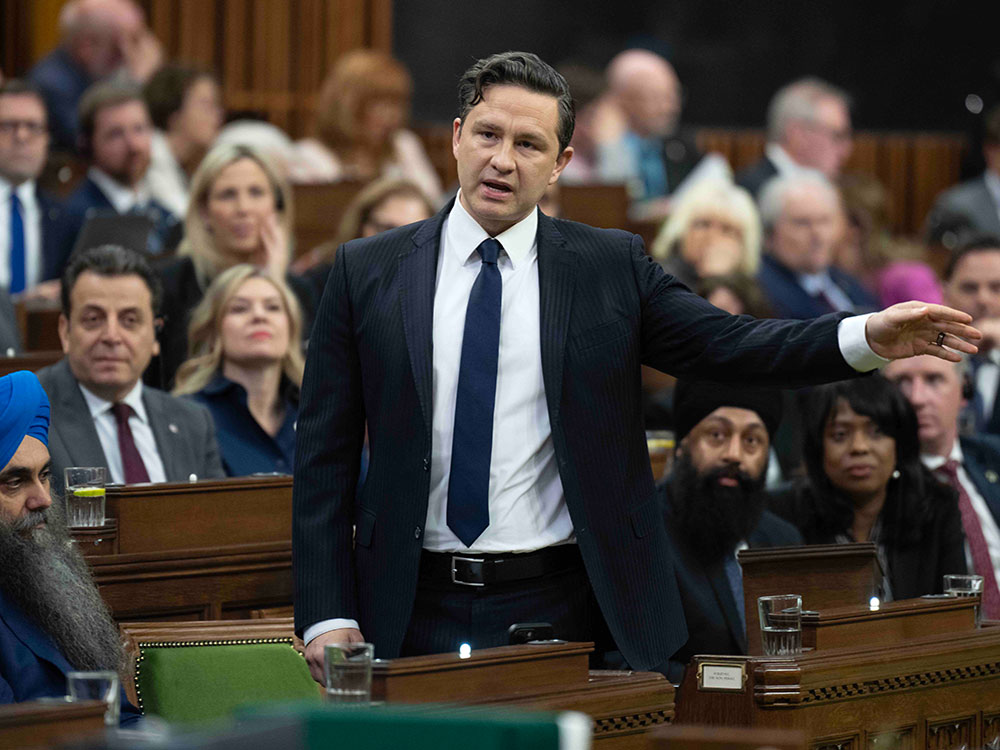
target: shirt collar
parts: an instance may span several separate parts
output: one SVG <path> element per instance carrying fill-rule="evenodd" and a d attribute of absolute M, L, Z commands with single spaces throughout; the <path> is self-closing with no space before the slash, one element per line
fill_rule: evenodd
<path fill-rule="evenodd" d="M 1000 175 L 987 168 L 984 174 L 984 181 L 989 191 L 992 195 L 994 202 L 1000 204 Z"/>
<path fill-rule="evenodd" d="M 806 292 L 814 296 L 822 292 L 826 291 L 832 286 L 834 286 L 832 279 L 827 271 L 823 271 L 815 274 L 798 274 L 799 283 Z"/>
<path fill-rule="evenodd" d="M 141 378 L 121 401 L 131 407 L 133 411 L 143 422 L 148 423 L 148 417 L 142 397 L 142 381 Z M 111 410 L 113 403 L 105 400 L 88 390 L 83 384 L 78 382 L 78 384 L 86 402 L 93 419 Z"/>
<path fill-rule="evenodd" d="M 143 179 L 134 191 L 115 180 L 109 175 L 96 167 L 91 167 L 88 171 L 88 176 L 98 187 L 112 204 L 116 211 L 120 214 L 126 213 L 136 206 L 144 206 L 149 202 L 150 198 L 148 187 Z"/>
<path fill-rule="evenodd" d="M 22 205 L 27 204 L 34 204 L 35 200 L 35 180 L 26 180 L 15 187 L 8 181 L 0 176 L 0 204 L 6 204 L 10 199 L 10 195 L 12 191 L 16 192 Z"/>
<path fill-rule="evenodd" d="M 783 176 L 801 174 L 813 174 L 822 176 L 822 173 L 815 169 L 802 165 L 795 161 L 792 157 L 783 147 L 776 143 L 768 143 L 765 147 L 765 153 L 767 157 L 775 166 L 779 174 Z"/>
<path fill-rule="evenodd" d="M 452 248 L 462 266 L 479 260 L 476 249 L 482 241 L 490 236 L 465 209 L 460 200 L 460 191 L 448 216 L 445 230 L 448 241 L 445 246 Z M 513 268 L 528 259 L 530 253 L 535 246 L 538 222 L 538 212 L 536 208 L 519 222 L 494 238 L 503 245 L 504 252 Z"/>
<path fill-rule="evenodd" d="M 947 461 L 952 460 L 956 462 L 960 467 L 963 463 L 964 456 L 960 444 L 960 440 L 955 439 L 952 449 L 948 457 L 926 454 L 921 454 L 921 460 L 928 470 L 934 471 L 944 465 Z"/>

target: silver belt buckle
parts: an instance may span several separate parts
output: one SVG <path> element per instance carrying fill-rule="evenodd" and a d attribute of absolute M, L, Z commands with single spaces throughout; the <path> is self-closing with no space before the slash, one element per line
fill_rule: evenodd
<path fill-rule="evenodd" d="M 459 585 L 463 585 L 475 587 L 483 587 L 487 584 L 483 582 L 470 582 L 457 579 L 456 561 L 481 563 L 485 562 L 485 558 L 475 558 L 452 555 L 451 560 L 451 578 L 452 582 Z"/>

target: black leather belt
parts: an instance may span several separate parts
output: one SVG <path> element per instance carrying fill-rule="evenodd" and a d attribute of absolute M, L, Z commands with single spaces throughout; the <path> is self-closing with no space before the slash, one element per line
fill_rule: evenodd
<path fill-rule="evenodd" d="M 419 572 L 421 580 L 451 583 L 464 586 L 481 587 L 524 580 L 573 569 L 583 565 L 577 544 L 565 544 L 527 553 L 487 554 L 422 552 Z"/>

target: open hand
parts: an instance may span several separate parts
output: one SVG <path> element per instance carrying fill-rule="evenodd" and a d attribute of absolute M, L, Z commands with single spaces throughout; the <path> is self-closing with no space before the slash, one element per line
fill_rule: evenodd
<path fill-rule="evenodd" d="M 286 235 L 280 226 L 277 212 L 273 213 L 260 220 L 260 234 L 263 253 L 262 265 L 277 279 L 284 279 L 290 259 L 290 250 Z"/>
<path fill-rule="evenodd" d="M 926 354 L 954 362 L 961 361 L 961 353 L 974 354 L 979 350 L 972 342 L 982 339 L 980 331 L 970 325 L 973 319 L 970 315 L 942 305 L 910 301 L 894 305 L 871 316 L 866 322 L 866 338 L 874 353 L 888 359 L 899 359 Z M 941 333 L 945 334 L 939 345 L 938 340 Z"/>
<path fill-rule="evenodd" d="M 305 650 L 305 656 L 312 678 L 321 685 L 325 685 L 324 661 L 325 657 L 325 645 L 329 643 L 364 643 L 364 638 L 359 630 L 352 628 L 343 628 L 326 632 L 310 641 Z"/>

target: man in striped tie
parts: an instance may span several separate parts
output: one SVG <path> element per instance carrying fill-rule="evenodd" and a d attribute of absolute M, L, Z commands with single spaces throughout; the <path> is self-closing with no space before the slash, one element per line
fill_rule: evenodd
<path fill-rule="evenodd" d="M 1000 438 L 986 433 L 961 435 L 959 415 L 973 393 L 972 381 L 967 369 L 967 361 L 955 363 L 927 356 L 891 362 L 885 369 L 886 376 L 897 383 L 916 410 L 923 463 L 937 476 L 956 490 L 966 538 L 966 554 L 969 570 L 984 577 L 983 614 L 987 619 L 1000 619 L 1000 590 L 997 585 L 1000 574 L 1000 445 Z"/>

